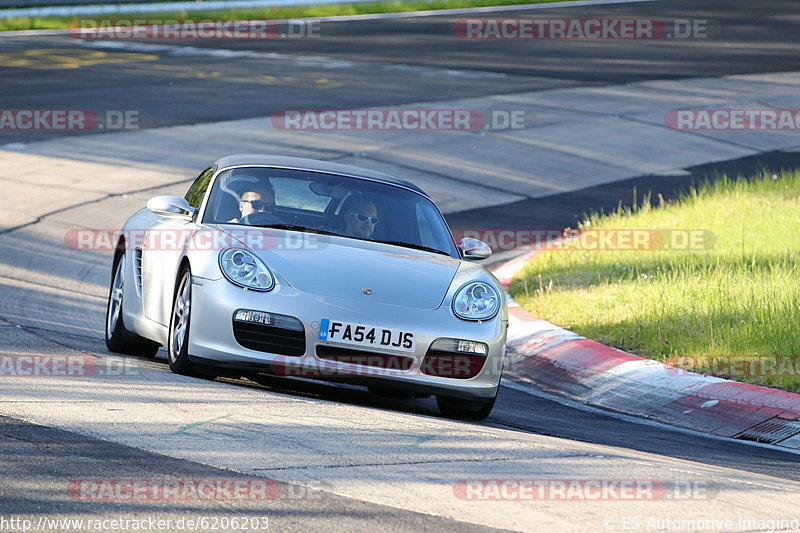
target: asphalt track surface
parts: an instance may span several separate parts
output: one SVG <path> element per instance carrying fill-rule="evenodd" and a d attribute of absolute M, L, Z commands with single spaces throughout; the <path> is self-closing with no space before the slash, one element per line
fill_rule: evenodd
<path fill-rule="evenodd" d="M 33 58 L 29 50 L 48 49 L 85 62 L 85 47 L 65 37 L 0 37 L 0 93 L 4 108 L 68 108 L 139 109 L 151 127 L 263 116 L 286 108 L 341 108 L 389 105 L 548 88 L 684 77 L 795 70 L 800 52 L 800 35 L 796 32 L 797 7 L 794 1 L 680 1 L 549 10 L 546 14 L 591 17 L 628 15 L 713 21 L 714 39 L 646 42 L 633 45 L 622 42 L 474 42 L 452 39 L 453 16 L 344 22 L 321 26 L 324 39 L 275 40 L 267 43 L 230 41 L 195 43 L 191 46 L 321 56 L 358 62 L 349 68 L 307 67 L 286 59 L 275 59 L 274 71 L 253 73 L 246 57 L 222 61 L 204 56 L 177 56 L 156 52 L 141 52 L 153 56 L 135 64 L 102 62 L 87 67 L 53 71 L 9 65 L 14 61 L 47 61 Z M 213 476 L 216 469 L 66 432 L 0 417 L 0 460 L 5 468 L 0 480 L 0 512 L 69 512 L 35 487 L 83 476 L 166 475 Z M 786 452 L 631 423 L 604 414 L 590 413 L 504 387 L 487 425 L 646 452 L 785 479 L 800 480 L 799 457 Z M 318 499 L 270 511 L 286 530 L 424 530 L 479 530 L 483 528 L 325 493 Z M 538 227 L 564 227 L 582 211 L 613 206 L 628 199 L 634 185 L 640 192 L 660 186 L 658 177 L 649 177 L 517 204 L 449 215 L 455 226 L 460 218 L 495 220 L 500 228 L 523 222 Z M 265 391 L 435 416 L 433 402 L 377 398 L 359 390 L 328 385 L 274 381 L 261 386 Z M 692 176 L 661 187 L 666 195 L 715 171 L 742 172 L 761 167 L 776 168 L 797 166 L 796 154 L 768 154 L 762 157 L 691 169 Z M 104 347 L 97 338 L 27 327 L 26 332 L 70 348 L 102 354 Z M 384 68 L 388 64 L 404 64 L 412 68 L 445 67 L 472 75 L 415 77 L 411 87 L 403 68 Z M 28 142 L 47 138 L 50 134 L 1 134 L 0 142 Z M 93 513 L 123 512 L 120 504 L 98 504 Z M 250 381 L 228 381 L 229 387 L 256 387 Z M 186 511 L 166 505 L 153 511 L 172 513 Z M 220 72 L 220 76 L 197 77 L 189 72 Z M 501 13 L 505 17 L 532 16 L 522 11 Z M 272 82 L 254 81 L 260 75 L 272 76 Z"/>
<path fill-rule="evenodd" d="M 796 30 L 796 3 L 791 0 L 742 1 L 738 0 L 673 0 L 630 4 L 552 9 L 541 11 L 502 11 L 500 17 L 603 17 L 622 16 L 707 21 L 708 38 L 623 41 L 469 40 L 454 38 L 453 23 L 466 15 L 322 23 L 318 38 L 147 42 L 153 44 L 280 54 L 267 68 L 244 57 L 226 59 L 146 50 L 138 60 L 131 59 L 133 50 L 87 49 L 71 37 L 0 37 L 0 93 L 4 108 L 37 108 L 46 103 L 49 108 L 139 110 L 142 126 L 164 126 L 265 116 L 282 109 L 343 109 L 425 102 L 562 87 L 793 70 L 800 55 L 800 37 Z M 37 140 L 60 133 L 36 132 L 21 134 L 1 133 L 0 143 Z M 298 63 L 295 56 L 321 56 L 355 64 L 338 66 L 336 62 Z M 51 69 L 66 63 L 80 68 L 61 69 L 55 77 Z M 91 56 L 99 50 L 105 50 L 110 56 Z"/>

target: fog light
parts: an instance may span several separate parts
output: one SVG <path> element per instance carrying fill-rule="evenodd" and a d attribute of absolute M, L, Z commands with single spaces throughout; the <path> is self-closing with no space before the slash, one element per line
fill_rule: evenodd
<path fill-rule="evenodd" d="M 482 343 L 470 341 L 459 340 L 456 349 L 457 352 L 470 353 L 482 355 L 487 355 L 488 351 L 488 346 Z"/>
<path fill-rule="evenodd" d="M 268 325 L 272 324 L 272 318 L 270 314 L 258 311 L 240 309 L 235 312 L 234 316 L 234 320 L 242 322 L 257 323 L 257 324 Z"/>
<path fill-rule="evenodd" d="M 438 339 L 432 344 L 430 349 L 439 351 L 472 354 L 484 356 L 488 356 L 488 345 L 484 343 L 473 341 L 454 339 Z"/>

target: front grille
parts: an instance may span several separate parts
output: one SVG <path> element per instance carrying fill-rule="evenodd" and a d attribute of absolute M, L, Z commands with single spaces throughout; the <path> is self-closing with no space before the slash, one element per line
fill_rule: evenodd
<path fill-rule="evenodd" d="M 316 353 L 319 358 L 339 362 L 385 369 L 406 371 L 410 369 L 414 361 L 412 357 L 367 351 L 324 345 L 318 345 L 316 348 Z"/>
<path fill-rule="evenodd" d="M 485 356 L 474 354 L 458 353 L 429 349 L 421 365 L 420 370 L 423 374 L 440 377 L 459 379 L 468 379 L 477 376 L 483 368 L 486 360 Z"/>
<path fill-rule="evenodd" d="M 235 339 L 241 346 L 253 350 L 270 353 L 291 356 L 302 356 L 305 352 L 305 331 L 300 323 L 300 329 L 289 329 L 254 323 L 233 320 L 233 330 Z"/>

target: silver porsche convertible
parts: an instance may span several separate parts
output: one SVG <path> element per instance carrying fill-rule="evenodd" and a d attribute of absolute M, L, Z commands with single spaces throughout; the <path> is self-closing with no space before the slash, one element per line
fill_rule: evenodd
<path fill-rule="evenodd" d="M 489 415 L 497 396 L 505 352 L 508 313 L 503 288 L 489 272 L 473 262 L 488 257 L 492 251 L 482 242 L 468 238 L 456 243 L 440 211 L 428 196 L 412 183 L 370 170 L 314 160 L 258 155 L 235 155 L 222 158 L 200 174 L 184 197 L 158 196 L 127 220 L 117 237 L 105 326 L 106 347 L 113 352 L 153 356 L 165 345 L 172 372 L 210 378 L 221 376 L 279 376 L 337 381 L 364 386 L 378 394 L 426 397 L 434 394 L 444 416 L 479 420 Z"/>

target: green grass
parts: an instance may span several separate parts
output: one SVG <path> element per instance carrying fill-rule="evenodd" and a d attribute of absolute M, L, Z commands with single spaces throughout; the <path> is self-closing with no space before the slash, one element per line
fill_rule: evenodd
<path fill-rule="evenodd" d="M 460 8 L 559 2 L 564 0 L 392 0 L 394 1 L 326 4 L 315 4 L 291 6 L 236 9 L 185 11 L 172 11 L 145 13 L 120 13 L 91 15 L 36 17 L 0 18 L 0 31 L 39 29 L 61 29 L 77 25 L 81 19 L 128 19 L 213 20 L 258 20 L 320 17 L 338 15 L 351 15 Z"/>
<path fill-rule="evenodd" d="M 721 178 L 691 190 L 677 200 L 650 207 L 650 202 L 606 216 L 595 214 L 586 217 L 580 229 L 609 229 L 708 230 L 715 238 L 711 249 L 677 250 L 551 251 L 532 260 L 515 279 L 510 289 L 515 299 L 533 314 L 588 337 L 636 354 L 680 364 L 683 369 L 697 356 L 742 356 L 750 360 L 772 356 L 794 356 L 794 375 L 765 377 L 724 371 L 724 367 L 701 361 L 697 369 L 721 376 L 800 392 L 800 170 L 775 176 L 763 175 L 750 180 Z"/>

